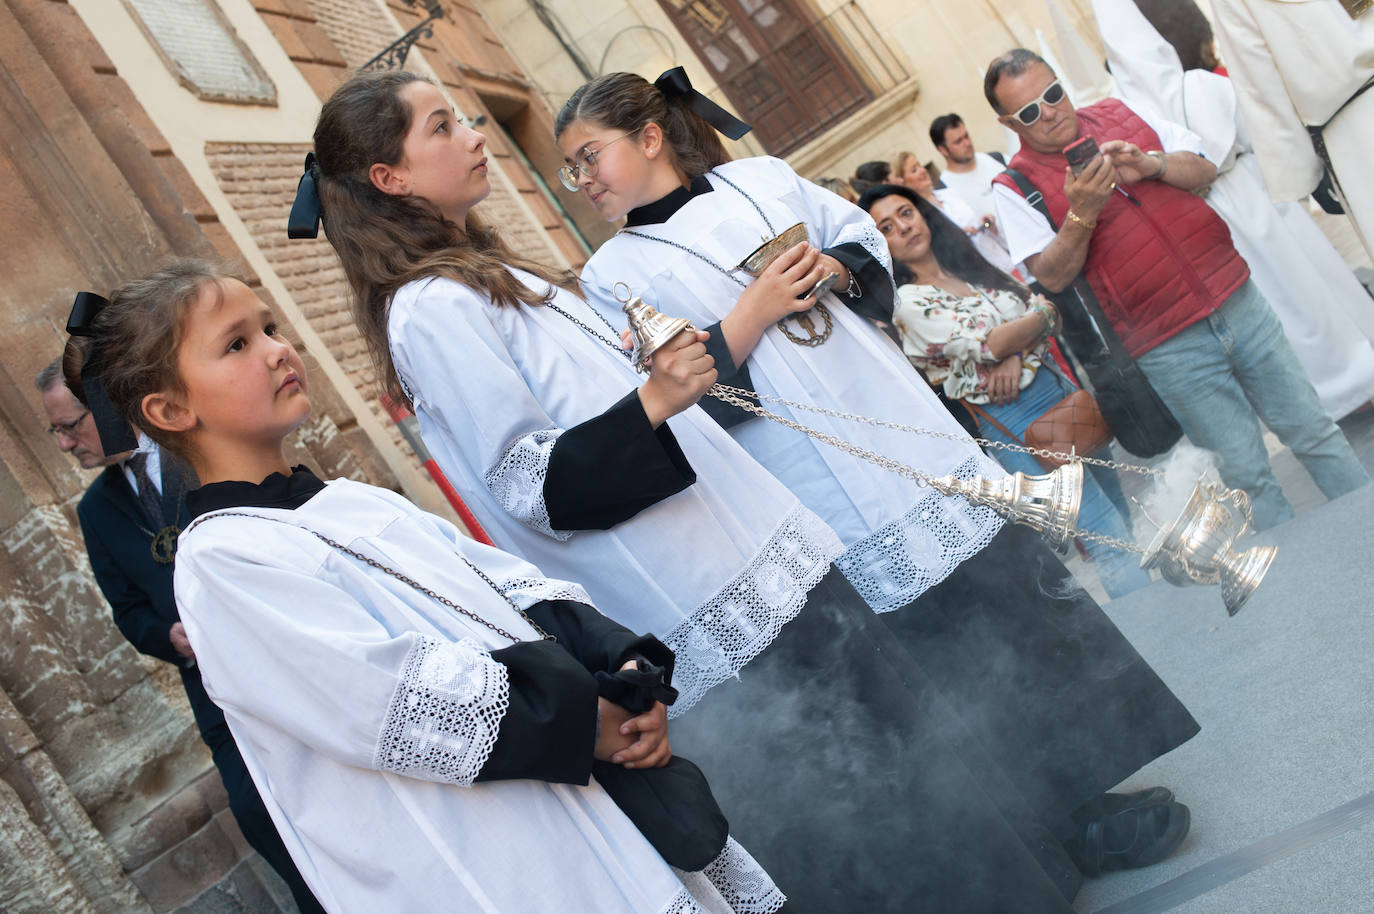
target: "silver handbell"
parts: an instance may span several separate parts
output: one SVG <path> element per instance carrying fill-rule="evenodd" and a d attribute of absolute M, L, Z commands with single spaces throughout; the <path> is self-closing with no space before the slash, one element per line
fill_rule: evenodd
<path fill-rule="evenodd" d="M 686 318 L 672 318 L 662 314 L 635 295 L 622 303 L 622 309 L 626 314 L 633 341 L 632 362 L 640 372 L 647 373 L 649 360 L 654 353 L 684 330 L 694 329 L 692 324 Z"/>
<path fill-rule="evenodd" d="M 998 479 L 989 479 L 979 476 L 966 481 L 950 475 L 931 480 L 931 485 L 945 494 L 961 496 L 973 503 L 988 506 L 1013 522 L 1033 528 L 1054 548 L 1062 548 L 1070 541 L 1076 526 L 1081 503 L 1084 474 L 1083 464 L 1077 460 L 1071 460 L 1048 474 L 1028 476 L 1018 471 Z"/>
<path fill-rule="evenodd" d="M 1197 584 L 1220 584 L 1224 603 L 1229 615 L 1235 615 L 1258 587 L 1277 555 L 1277 547 L 1263 545 L 1238 552 L 1233 545 L 1249 528 L 1251 521 L 1250 502 L 1245 492 L 1225 488 L 1205 475 L 1196 485 L 1185 507 L 1171 524 L 1161 528 L 1145 551 L 1140 565 L 1145 568 L 1159 568 L 1167 581 L 1178 586 Z"/>

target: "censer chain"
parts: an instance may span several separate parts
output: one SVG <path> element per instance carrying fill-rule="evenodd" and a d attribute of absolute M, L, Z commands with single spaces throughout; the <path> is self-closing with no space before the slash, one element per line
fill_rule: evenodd
<path fill-rule="evenodd" d="M 706 393 L 749 410 L 747 405 L 726 400 L 722 393 L 744 399 L 754 399 L 774 403 L 795 409 L 910 433 L 962 443 L 969 441 L 970 437 L 845 412 L 811 404 L 800 403 L 750 390 L 716 383 Z M 1010 452 L 1024 453 L 1037 457 L 1067 462 L 1071 459 L 1085 464 L 1132 472 L 1164 479 L 1164 474 L 1157 470 L 1139 465 L 1020 445 L 976 437 L 970 439 L 980 445 Z"/>
<path fill-rule="evenodd" d="M 899 461 L 881 455 L 772 412 L 744 397 L 750 397 L 825 414 L 837 418 L 847 418 L 897 430 L 907 430 L 959 442 L 968 440 L 962 437 L 849 414 L 825 408 L 795 404 L 783 399 L 716 383 L 706 393 L 721 401 L 802 433 L 911 480 L 919 486 L 932 488 L 948 496 L 958 496 L 971 502 L 996 509 L 1004 507 L 994 501 L 980 499 L 950 487 L 938 478 Z M 1143 554 L 1145 550 L 1133 543 L 1091 531 L 1070 529 L 1066 537 L 1087 542 L 1098 543 L 1130 553 Z M 1051 454 L 1045 449 L 1014 448 L 1023 452 Z M 1085 458 L 1064 454 L 1061 459 L 1088 462 Z M 1135 468 L 1139 472 L 1158 473 L 1147 468 Z M 1108 465 L 1112 463 L 1098 460 L 1094 463 Z"/>

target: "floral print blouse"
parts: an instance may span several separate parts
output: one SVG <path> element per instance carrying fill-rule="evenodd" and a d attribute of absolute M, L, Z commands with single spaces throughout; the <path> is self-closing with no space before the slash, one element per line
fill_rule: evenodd
<path fill-rule="evenodd" d="M 1028 312 L 1027 304 L 1010 291 L 987 289 L 971 285 L 976 294 L 970 297 L 961 297 L 931 285 L 907 284 L 899 288 L 894 323 L 901 335 L 903 352 L 932 385 L 942 386 L 947 397 L 982 405 L 989 402 L 986 386 L 987 373 L 998 363 L 987 347 L 987 334 L 999 325 L 1023 316 Z M 1045 356 L 1047 342 L 1043 340 L 1021 354 L 1022 366 L 1020 388 L 1025 389 L 1032 381 Z"/>

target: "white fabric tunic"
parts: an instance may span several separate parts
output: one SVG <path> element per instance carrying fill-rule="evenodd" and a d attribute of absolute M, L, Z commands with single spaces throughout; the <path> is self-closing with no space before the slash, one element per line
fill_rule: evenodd
<path fill-rule="evenodd" d="M 553 303 L 597 333 L 589 332 L 546 306 L 501 307 L 459 282 L 438 278 L 412 282 L 395 293 L 387 329 L 397 371 L 410 392 L 426 446 L 496 543 L 535 562 L 548 573 L 583 582 L 601 611 L 630 629 L 656 635 L 677 654 L 673 685 L 681 692 L 671 714 L 687 711 L 709 688 L 733 676 L 774 639 L 784 624 L 795 617 L 842 547 L 835 535 L 696 406 L 667 421 L 698 477 L 695 484 L 607 530 L 555 531 L 550 526 L 542 489 L 553 443 L 569 428 L 599 415 L 644 382 L 619 351 L 618 338 L 583 300 L 559 289 Z M 534 290 L 548 285 L 528 273 L 512 271 Z"/>
<path fill-rule="evenodd" d="M 509 687 L 504 666 L 490 656 L 513 642 L 319 540 L 302 526 L 379 560 L 525 641 L 538 636 L 511 606 L 456 557 L 465 555 L 523 608 L 549 598 L 588 599 L 575 584 L 548 580 L 525 561 L 469 540 L 454 527 L 385 490 L 340 479 L 295 510 L 250 507 L 206 514 L 190 526 L 180 541 L 175 577 L 176 599 L 209 694 L 224 711 L 236 743 L 289 852 L 312 891 L 331 914 L 459 911 L 509 914 L 563 911 L 660 913 L 701 911 L 657 853 L 594 781 L 585 787 L 528 780 L 473 783 L 496 741 Z"/>
<path fill-rule="evenodd" d="M 1350 215 L 1370 256 L 1374 258 L 1374 181 L 1369 168 L 1369 153 L 1374 144 L 1374 92 L 1366 92 L 1351 103 L 1353 95 L 1374 77 L 1374 12 L 1353 20 L 1337 0 L 1212 0 L 1216 35 L 1256 149 L 1267 188 L 1276 201 L 1303 200 L 1319 182 L 1323 168 L 1305 127 L 1327 124 L 1325 140 Z"/>
<path fill-rule="evenodd" d="M 866 461 L 768 420 L 754 419 L 732 427 L 730 434 L 839 534 L 847 549 L 836 565 L 875 611 L 886 612 L 905 606 L 985 545 L 1002 525 L 996 513 L 935 492 Z M 979 451 L 892 342 L 867 320 L 855 314 L 832 292 L 823 296 L 835 323 L 830 338 L 815 348 L 794 344 L 776 327 L 768 328 L 746 363 L 759 393 L 933 429 L 956 436 L 954 441 L 919 436 L 766 404 L 768 408 L 829 434 L 936 475 L 1002 477 L 1005 471 Z M 870 217 L 859 208 L 800 178 L 779 159 L 763 157 L 726 163 L 707 176 L 714 190 L 694 197 L 663 223 L 635 227 L 635 231 L 683 245 L 728 270 L 769 237 L 800 221 L 807 226 L 811 243 L 823 249 L 856 242 L 890 273 L 889 250 Z M 666 315 L 688 318 L 701 328 L 720 321 L 734 308 L 741 290 L 738 282 L 679 247 L 622 233 L 602 245 L 583 271 L 584 288 L 605 317 L 625 325 L 612 289 L 620 281 Z M 722 181 L 720 175 L 742 188 L 754 203 Z M 754 207 L 756 202 L 772 224 L 771 232 Z"/>
<path fill-rule="evenodd" d="M 1252 278 L 1272 306 L 1327 411 L 1336 419 L 1346 415 L 1374 396 L 1374 303 L 1300 202 L 1271 203 L 1239 109 L 1232 81 L 1204 70 L 1184 71 L 1175 50 L 1152 26 L 1132 0 L 1092 0 L 1114 78 L 1124 101 L 1133 106 L 1144 104 L 1202 137 L 1206 156 L 1220 172 L 1205 199 L 1228 224 L 1236 248 L 1251 268 Z"/>

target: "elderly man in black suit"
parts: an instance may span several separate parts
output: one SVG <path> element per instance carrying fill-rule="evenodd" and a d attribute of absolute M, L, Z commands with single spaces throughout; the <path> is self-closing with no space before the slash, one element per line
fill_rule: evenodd
<path fill-rule="evenodd" d="M 94 576 L 112 609 L 116 627 L 137 650 L 178 667 L 193 715 L 226 789 L 230 808 L 246 839 L 286 881 L 302 914 L 323 911 L 294 866 L 244 765 L 222 713 L 206 693 L 173 597 L 173 563 L 176 533 L 189 520 L 184 493 L 197 484 L 190 470 L 145 438 L 138 449 L 107 456 L 91 412 L 68 388 L 60 358 L 40 371 L 35 381 L 53 434 L 63 452 L 68 452 L 86 469 L 105 467 L 78 503 L 77 511 Z"/>

